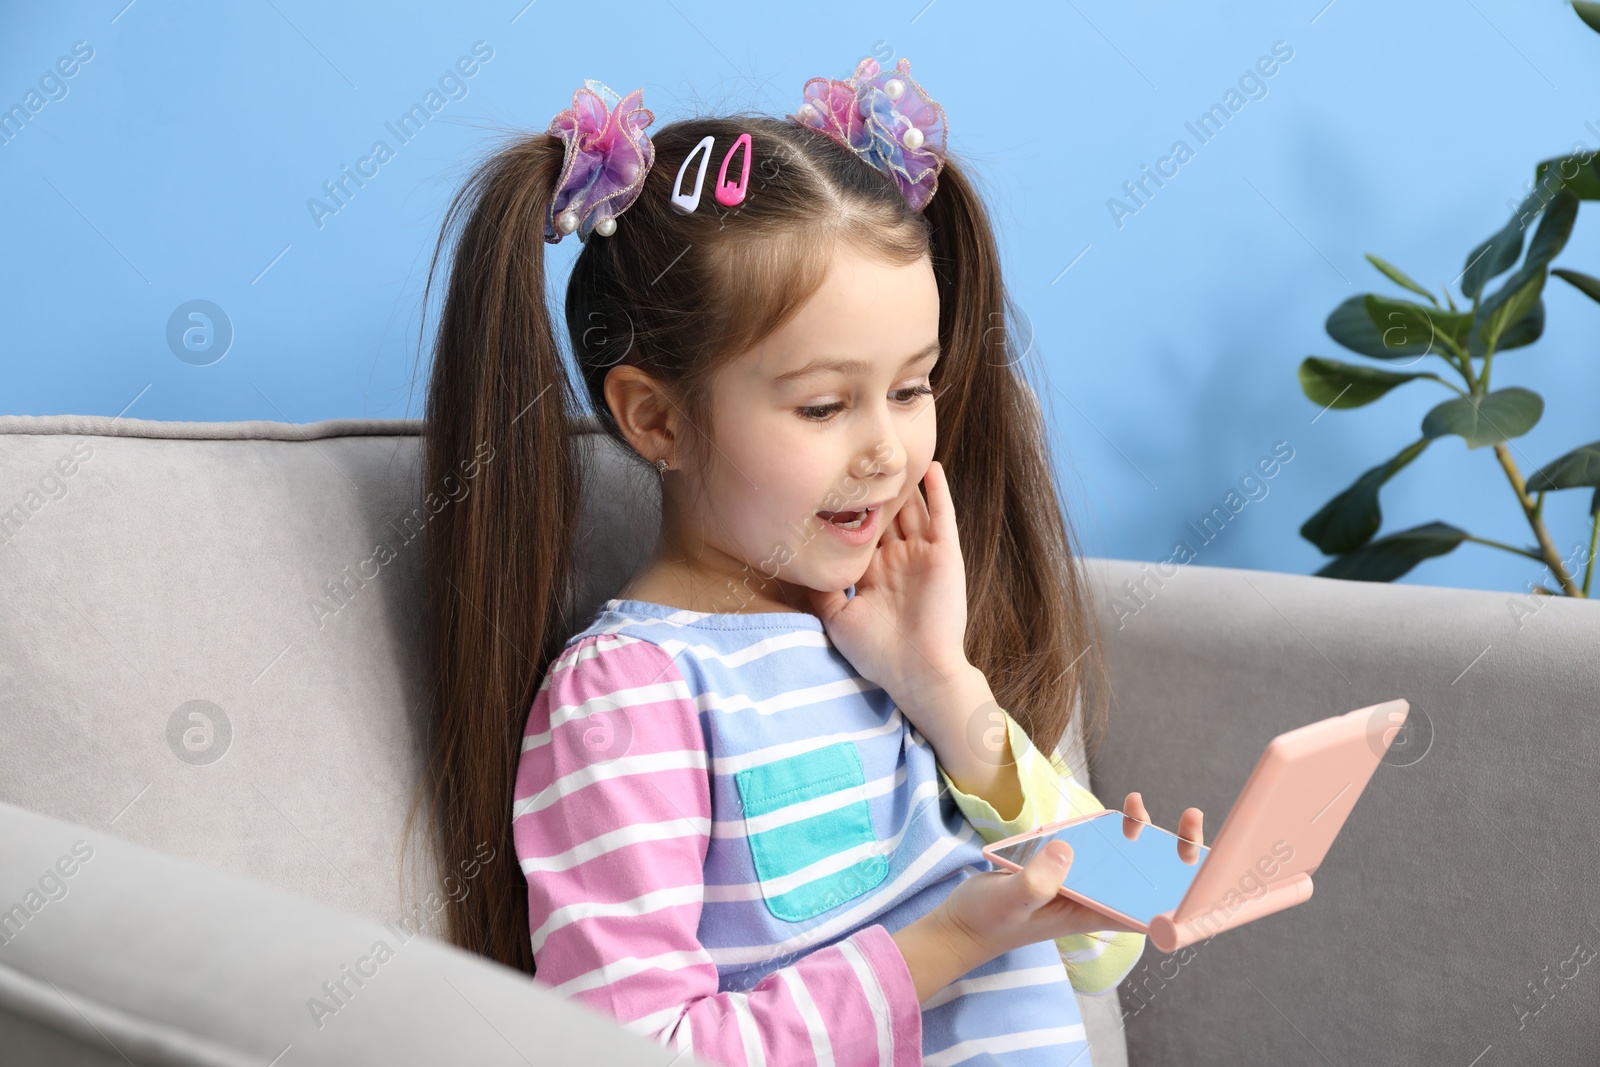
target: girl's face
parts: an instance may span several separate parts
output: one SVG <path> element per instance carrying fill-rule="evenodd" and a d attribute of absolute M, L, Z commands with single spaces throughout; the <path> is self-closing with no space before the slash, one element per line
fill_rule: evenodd
<path fill-rule="evenodd" d="M 784 326 L 719 370 L 712 383 L 709 467 L 685 507 L 697 529 L 683 531 L 701 572 L 744 603 L 781 596 L 772 581 L 824 591 L 846 590 L 862 576 L 880 539 L 915 492 L 934 455 L 936 424 L 929 375 L 938 358 L 939 299 L 931 262 L 927 256 L 907 266 L 889 266 L 841 243 L 821 288 Z"/>

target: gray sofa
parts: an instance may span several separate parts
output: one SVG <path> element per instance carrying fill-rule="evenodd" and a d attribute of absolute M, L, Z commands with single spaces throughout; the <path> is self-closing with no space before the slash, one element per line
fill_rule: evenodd
<path fill-rule="evenodd" d="M 181 423 L 57 415 L 0 418 L 0 1063 L 28 1064 L 674 1063 L 674 1053 L 435 937 L 443 892 L 426 848 L 401 865 L 402 821 L 421 758 L 420 547 L 430 512 L 419 487 L 419 424 L 408 421 Z M 1159 823 L 1197 803 L 1213 834 L 1267 740 L 1292 726 L 1397 696 L 1412 702 L 1412 724 L 1378 770 L 1302 905 L 1168 956 L 1151 947 L 1114 997 L 1082 998 L 1095 1064 L 1592 1064 L 1600 1062 L 1600 817 L 1600 607 L 1548 598 L 1527 615 L 1513 595 L 1187 566 L 1163 577 L 1149 563 L 1090 559 L 1112 673 L 1113 720 L 1091 768 L 1092 788 L 1109 804 L 1140 788 Z M 627 461 L 587 423 L 577 423 L 587 461 L 580 614 L 619 588 L 654 536 L 653 473 Z"/>

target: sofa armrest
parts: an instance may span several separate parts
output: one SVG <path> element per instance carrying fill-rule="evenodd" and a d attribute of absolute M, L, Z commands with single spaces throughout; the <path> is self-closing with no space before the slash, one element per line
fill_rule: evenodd
<path fill-rule="evenodd" d="M 608 1018 L 532 983 L 532 978 L 422 934 L 336 910 L 265 885 L 129 844 L 100 831 L 0 802 L 0 1058 L 9 1064 L 180 1064 L 185 1065 L 428 1064 L 523 1065 L 554 1062 L 689 1066 L 691 1058 L 625 1031 Z"/>

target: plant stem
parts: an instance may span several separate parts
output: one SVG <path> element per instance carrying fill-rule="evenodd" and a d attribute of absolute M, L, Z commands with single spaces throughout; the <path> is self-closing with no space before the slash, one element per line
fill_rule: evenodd
<path fill-rule="evenodd" d="M 1584 596 L 1567 571 L 1538 512 L 1537 507 L 1527 493 L 1525 483 L 1511 455 L 1506 443 L 1502 441 L 1493 446 L 1496 454 L 1511 483 L 1515 493 L 1540 547 L 1540 557 L 1557 579 L 1567 596 Z"/>
<path fill-rule="evenodd" d="M 1465 540 L 1497 548 L 1544 563 L 1543 557 L 1537 552 L 1513 546 L 1500 542 L 1472 535 L 1468 535 Z"/>
<path fill-rule="evenodd" d="M 1483 364 L 1478 378 L 1472 387 L 1472 391 L 1477 394 L 1487 394 L 1491 363 L 1496 353 L 1495 343 L 1491 343 L 1486 349 L 1483 358 Z M 1471 371 L 1471 364 L 1470 355 L 1463 360 L 1467 366 L 1467 373 L 1470 379 Z M 1468 351 L 1470 352 L 1470 333 Z"/>
<path fill-rule="evenodd" d="M 1450 336 L 1442 332 L 1430 321 L 1430 326 L 1435 340 L 1441 343 L 1442 348 L 1449 351 L 1449 355 L 1440 354 L 1461 375 L 1469 390 L 1473 388 L 1474 380 L 1471 370 L 1470 360 Z"/>

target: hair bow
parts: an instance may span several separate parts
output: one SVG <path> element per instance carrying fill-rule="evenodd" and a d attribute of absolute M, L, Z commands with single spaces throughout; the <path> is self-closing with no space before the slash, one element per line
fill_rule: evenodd
<path fill-rule="evenodd" d="M 803 102 L 791 119 L 832 138 L 892 177 L 913 210 L 921 211 L 936 190 L 939 172 L 945 160 L 947 129 L 944 111 L 910 75 L 909 60 L 901 57 L 893 71 L 883 72 L 872 57 L 862 59 L 853 75 L 844 81 L 819 77 L 806 81 Z"/>
<path fill-rule="evenodd" d="M 565 154 L 562 171 L 546 220 L 545 239 L 556 244 L 564 235 L 575 232 L 585 241 L 592 231 L 607 237 L 616 231 L 616 218 L 637 199 L 654 158 L 654 147 L 644 130 L 654 119 L 652 111 L 643 107 L 640 89 L 622 97 L 597 80 L 585 80 L 583 87 L 575 91 L 572 106 L 556 115 L 547 132 L 564 140 Z"/>

